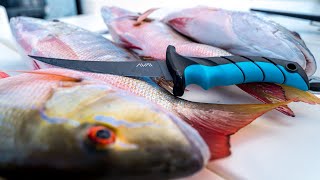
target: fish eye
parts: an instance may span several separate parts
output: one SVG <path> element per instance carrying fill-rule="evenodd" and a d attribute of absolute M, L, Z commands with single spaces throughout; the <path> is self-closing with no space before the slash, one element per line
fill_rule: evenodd
<path fill-rule="evenodd" d="M 115 134 L 113 131 L 103 126 L 93 126 L 88 129 L 87 134 L 88 137 L 91 142 L 97 145 L 104 146 L 109 145 L 114 143 L 116 139 Z"/>

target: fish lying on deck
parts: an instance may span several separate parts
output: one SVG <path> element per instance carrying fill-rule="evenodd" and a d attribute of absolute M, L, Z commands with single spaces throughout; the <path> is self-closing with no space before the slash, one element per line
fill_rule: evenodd
<path fill-rule="evenodd" d="M 125 77 L 104 74 L 84 73 L 87 77 L 102 81 L 139 96 L 141 96 L 159 105 L 165 109 L 177 115 L 197 129 L 208 145 L 211 153 L 211 159 L 221 158 L 227 156 L 231 153 L 229 141 L 229 136 L 233 134 L 263 114 L 283 104 L 283 103 L 278 104 L 256 105 L 225 105 L 198 103 L 188 101 L 176 98 L 149 79 L 142 80 Z M 76 27 L 72 27 L 72 33 L 65 33 L 70 31 L 70 25 L 60 22 L 52 22 L 31 18 L 27 18 L 19 17 L 11 20 L 11 27 L 18 42 L 27 54 L 50 57 L 73 59 L 77 60 L 89 59 L 99 61 L 115 61 L 124 56 L 130 56 L 127 52 L 122 50 L 122 54 L 109 59 L 102 58 L 110 52 L 109 48 L 121 47 L 115 46 L 106 39 L 96 34 Z M 314 101 L 318 100 L 313 96 L 308 94 L 302 97 L 309 97 Z M 44 63 L 39 67 L 47 67 Z M 50 47 L 50 51 L 46 50 L 46 47 Z M 88 37 L 85 39 L 81 39 L 82 36 Z M 96 46 L 96 49 L 91 48 Z"/>
<path fill-rule="evenodd" d="M 74 175 L 78 177 L 88 176 L 88 178 L 101 177 L 120 179 L 140 178 L 163 179 L 182 177 L 190 175 L 202 169 L 206 164 L 210 156 L 209 149 L 199 134 L 184 121 L 143 98 L 135 96 L 104 82 L 87 79 L 85 75 L 75 71 L 60 69 L 47 69 L 34 71 L 6 78 L 0 80 L 0 176 L 10 177 L 25 175 L 32 177 L 45 177 L 59 175 L 69 176 Z"/>
<path fill-rule="evenodd" d="M 252 13 L 240 12 L 233 11 L 209 7 L 204 7 L 200 6 L 195 8 L 185 9 L 169 14 L 163 21 L 184 35 L 198 42 L 221 48 L 235 55 L 252 56 L 260 56 L 284 59 L 296 62 L 304 68 L 308 76 L 310 76 L 316 72 L 316 62 L 314 57 L 301 38 L 297 34 L 290 31 L 284 27 L 272 21 L 260 18 Z"/>
<path fill-rule="evenodd" d="M 149 10 L 141 15 L 116 7 L 103 7 L 101 11 L 105 22 L 115 42 L 123 46 L 132 50 L 140 56 L 155 59 L 165 60 L 166 48 L 169 45 L 174 45 L 179 53 L 186 56 L 204 57 L 213 56 L 229 56 L 231 54 L 221 49 L 215 47 L 193 42 L 182 36 L 160 21 L 148 19 L 147 17 L 154 9 Z M 247 84 L 243 84 L 237 85 L 238 87 L 259 100 L 265 103 L 275 103 L 287 100 L 285 89 L 277 85 L 269 83 L 249 83 Z M 276 109 L 289 116 L 294 116 L 293 110 L 286 106 L 282 106 Z M 170 90 L 172 89 L 172 84 L 160 81 L 160 85 Z M 145 21 L 142 21 L 144 17 Z"/>

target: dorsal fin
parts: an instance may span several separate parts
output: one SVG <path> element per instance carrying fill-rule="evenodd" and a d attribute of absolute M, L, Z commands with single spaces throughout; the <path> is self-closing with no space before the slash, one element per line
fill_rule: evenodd
<path fill-rule="evenodd" d="M 137 25 L 135 26 L 139 25 L 144 21 L 150 21 L 153 19 L 150 19 L 147 17 L 155 11 L 159 9 L 160 8 L 152 8 L 148 10 L 141 14 L 137 19 L 134 25 Z"/>
<path fill-rule="evenodd" d="M 62 81 L 81 82 L 83 79 L 79 77 L 71 76 L 66 75 L 53 72 L 49 72 L 37 71 L 15 71 L 18 72 L 24 73 L 35 74 L 40 75 L 47 76 L 53 79 L 58 79 Z"/>

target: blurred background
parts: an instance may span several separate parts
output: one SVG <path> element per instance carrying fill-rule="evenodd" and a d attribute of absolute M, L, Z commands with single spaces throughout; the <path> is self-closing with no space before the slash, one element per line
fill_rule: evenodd
<path fill-rule="evenodd" d="M 143 10 L 147 7 L 155 6 L 160 7 L 168 7 L 173 6 L 184 7 L 190 4 L 194 4 L 195 2 L 191 0 L 187 0 L 183 1 L 184 3 L 180 1 L 175 2 L 171 0 L 160 0 L 156 1 L 136 0 L 135 1 L 129 0 L 120 0 L 116 1 L 112 0 L 47 0 L 1 0 L 0 5 L 5 7 L 7 11 L 8 18 L 16 16 L 26 16 L 49 19 L 73 16 L 81 14 L 94 14 L 99 13 L 100 7 L 104 5 L 118 5 L 122 7 L 131 9 L 134 8 L 137 10 L 141 9 Z M 237 9 L 243 9 L 249 3 L 260 6 L 259 4 L 266 8 L 269 7 L 275 9 L 281 9 L 278 4 L 289 5 L 285 7 L 288 10 L 300 12 L 308 12 L 312 11 L 317 12 L 319 11 L 319 7 L 313 4 L 319 4 L 320 0 L 267 0 L 269 1 L 261 0 L 241 0 L 233 1 L 228 0 L 224 1 L 206 0 L 199 0 L 196 4 L 209 4 L 226 8 L 237 7 Z M 300 8 L 289 8 L 295 6 L 300 3 L 298 2 L 305 4 L 302 6 L 297 6 Z"/>

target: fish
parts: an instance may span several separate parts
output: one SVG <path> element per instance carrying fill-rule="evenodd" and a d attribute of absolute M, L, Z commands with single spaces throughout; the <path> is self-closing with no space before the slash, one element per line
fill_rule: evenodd
<path fill-rule="evenodd" d="M 138 79 L 120 76 L 83 72 L 85 76 L 95 80 L 104 82 L 112 85 L 118 88 L 129 92 L 135 95 L 143 97 L 152 102 L 160 106 L 164 109 L 178 116 L 197 130 L 208 146 L 211 153 L 210 160 L 217 159 L 231 155 L 230 136 L 262 115 L 267 112 L 282 105 L 288 104 L 290 101 L 281 102 L 274 104 L 249 104 L 245 105 L 239 104 L 235 105 L 213 104 L 193 102 L 175 97 L 173 96 L 151 79 L 148 78 Z M 28 55 L 63 58 L 79 60 L 90 59 L 94 60 L 109 61 L 100 57 L 105 56 L 109 53 L 108 45 L 114 45 L 109 43 L 107 39 L 102 39 L 102 36 L 98 36 L 94 33 L 81 29 L 73 31 L 72 35 L 63 33 L 69 31 L 67 26 L 62 22 L 49 22 L 45 20 L 41 20 L 32 18 L 20 17 L 11 19 L 11 26 L 17 41 Z M 91 36 L 89 41 L 76 38 L 78 33 L 85 33 L 87 37 Z M 58 29 L 48 33 L 48 24 Z M 52 38 L 47 41 L 49 35 L 55 38 L 59 43 L 52 42 Z M 94 50 L 89 46 L 104 47 L 99 49 Z M 42 50 L 50 45 L 50 52 Z M 108 59 L 111 61 L 118 59 L 115 55 L 114 59 Z M 40 66 L 44 68 L 49 68 L 51 67 Z M 130 52 L 122 51 L 125 54 Z M 30 28 L 35 29 L 30 32 Z M 64 48 L 60 48 L 62 43 Z M 315 101 L 313 95 L 311 99 Z M 98 57 L 97 53 L 101 54 Z M 98 51 L 96 53 L 91 51 Z"/>
<path fill-rule="evenodd" d="M 233 55 L 228 52 L 221 49 L 203 44 L 196 43 L 180 35 L 166 24 L 156 19 L 148 19 L 148 15 L 157 9 L 148 10 L 144 13 L 140 14 L 136 13 L 117 7 L 110 7 L 106 6 L 101 9 L 101 13 L 112 37 L 115 42 L 126 48 L 130 49 L 143 58 L 152 59 L 165 60 L 166 48 L 168 45 L 172 45 L 176 47 L 178 53 L 187 56 L 201 57 L 218 56 L 228 56 Z M 240 89 L 261 101 L 265 103 L 274 103 L 287 100 L 284 92 L 284 88 L 278 85 L 269 83 L 259 83 L 257 87 L 257 83 L 249 83 L 237 85 Z M 294 117 L 295 115 L 293 111 L 287 106 L 283 106 L 276 109 L 286 115 Z M 169 91 L 172 91 L 172 83 L 167 83 L 160 79 L 157 82 Z M 143 22 L 143 18 L 147 20 Z"/>
<path fill-rule="evenodd" d="M 166 49 L 169 44 L 175 47 L 178 53 L 187 56 L 198 56 L 202 57 L 219 56 L 227 56 L 231 54 L 226 51 L 219 48 L 193 42 L 182 36 L 177 33 L 164 23 L 154 20 L 148 20 L 145 13 L 140 16 L 137 13 L 131 12 L 121 8 L 104 6 L 101 10 L 102 16 L 114 41 L 115 42 L 123 47 L 128 48 L 140 56 L 146 59 L 151 59 L 164 60 L 166 57 Z M 139 17 L 141 22 L 136 24 L 137 20 Z M 147 11 L 148 15 L 152 13 L 152 11 Z M 146 19 L 148 21 L 142 21 Z"/>
<path fill-rule="evenodd" d="M 268 19 L 259 17 L 253 13 L 233 11 L 217 8 L 201 6 L 185 9 L 168 14 L 162 21 L 166 23 L 173 28 L 184 35 L 198 42 L 221 48 L 235 55 L 250 56 L 260 56 L 283 59 L 296 62 L 304 69 L 309 77 L 315 73 L 316 69 L 316 63 L 315 58 L 299 35 Z"/>
<path fill-rule="evenodd" d="M 4 78 L 0 80 L 0 176 L 12 178 L 16 175 L 27 175 L 31 177 L 45 177 L 59 175 L 93 178 L 129 179 L 134 178 L 149 179 L 147 178 L 163 179 L 176 178 L 188 176 L 202 169 L 207 163 L 210 156 L 208 148 L 199 133 L 178 117 L 144 98 L 129 93 L 105 82 L 91 79 L 80 72 L 69 70 L 52 68 L 27 72 L 15 76 Z"/>
<path fill-rule="evenodd" d="M 97 33 L 92 33 L 88 34 L 86 30 L 77 27 L 69 24 L 60 22 L 57 20 L 49 21 L 45 21 L 35 18 L 22 17 L 18 18 L 11 18 L 10 22 L 11 26 L 11 30 L 18 43 L 29 51 L 37 51 L 38 56 L 42 55 L 55 56 L 57 52 L 66 52 L 58 54 L 60 58 L 72 58 L 76 59 L 80 56 L 83 58 L 91 57 L 92 61 L 108 60 L 119 61 L 136 61 L 137 57 L 130 53 L 125 49 L 119 47 L 112 42 L 102 37 Z M 52 67 L 47 64 L 35 61 L 32 61 L 33 69 L 38 69 Z M 88 44 L 85 53 L 79 48 L 70 49 L 70 46 L 76 47 L 79 44 L 74 39 Z M 38 33 L 37 41 L 32 42 L 27 40 Z M 50 46 L 54 46 L 56 49 L 52 51 Z M 104 51 L 98 51 L 102 49 Z"/>

